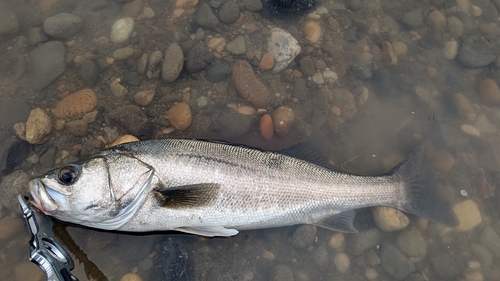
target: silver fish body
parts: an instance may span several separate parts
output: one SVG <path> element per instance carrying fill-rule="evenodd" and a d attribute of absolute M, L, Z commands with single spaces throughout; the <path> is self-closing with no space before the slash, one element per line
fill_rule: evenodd
<path fill-rule="evenodd" d="M 456 219 L 448 207 L 436 194 L 429 170 L 426 166 L 421 147 L 415 151 L 389 174 L 376 177 L 351 175 L 332 170 L 319 158 L 319 165 L 301 159 L 317 157 L 303 152 L 302 144 L 279 153 L 222 143 L 194 140 L 165 139 L 123 144 L 97 154 L 84 161 L 55 170 L 30 182 L 30 189 L 36 205 L 47 214 L 64 221 L 101 229 L 139 232 L 173 230 L 207 236 L 233 236 L 240 230 L 275 227 L 299 224 L 314 224 L 322 227 L 345 232 L 355 232 L 352 222 L 355 215 L 354 209 L 380 205 L 389 206 L 448 225 L 456 225 Z M 289 155 L 299 154 L 298 158 Z"/>

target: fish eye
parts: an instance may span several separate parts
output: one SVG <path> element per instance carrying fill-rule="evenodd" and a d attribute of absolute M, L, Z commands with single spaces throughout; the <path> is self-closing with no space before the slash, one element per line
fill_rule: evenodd
<path fill-rule="evenodd" d="M 61 168 L 58 175 L 58 178 L 61 183 L 68 185 L 72 184 L 75 180 L 77 176 L 77 174 L 73 166 L 67 166 L 62 168 Z"/>

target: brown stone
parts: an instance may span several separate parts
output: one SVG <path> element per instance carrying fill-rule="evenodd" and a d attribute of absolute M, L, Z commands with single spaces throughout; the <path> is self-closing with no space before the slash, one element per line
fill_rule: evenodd
<path fill-rule="evenodd" d="M 274 134 L 273 122 L 272 117 L 268 114 L 266 114 L 262 116 L 260 122 L 260 132 L 262 137 L 266 140 L 270 140 L 273 138 Z"/>
<path fill-rule="evenodd" d="M 233 63 L 232 68 L 232 75 L 231 80 L 236 89 L 240 96 L 254 105 L 254 106 L 264 108 L 268 106 L 270 102 L 271 98 L 270 93 L 266 86 L 256 77 L 250 64 L 243 60 L 238 60 Z"/>
<path fill-rule="evenodd" d="M 482 101 L 490 105 L 495 105 L 500 103 L 500 89 L 498 85 L 494 80 L 490 79 L 483 79 L 479 84 L 478 88 Z"/>
<path fill-rule="evenodd" d="M 141 0 L 134 0 L 129 2 L 122 7 L 122 16 L 125 17 L 130 17 L 134 18 L 141 14 L 143 12 L 144 6 L 144 2 Z"/>
<path fill-rule="evenodd" d="M 54 110 L 54 115 L 58 118 L 72 118 L 83 115 L 94 110 L 97 104 L 97 99 L 96 95 L 93 90 L 89 89 L 83 89 L 67 96 L 60 101 L 56 106 Z"/>
<path fill-rule="evenodd" d="M 260 69 L 265 70 L 269 70 L 273 68 L 274 64 L 274 59 L 271 53 L 267 52 L 262 57 L 259 66 Z"/>
<path fill-rule="evenodd" d="M 65 126 L 67 131 L 72 134 L 76 136 L 81 137 L 86 136 L 88 133 L 88 123 L 83 120 L 75 120 L 67 122 Z"/>
<path fill-rule="evenodd" d="M 173 127 L 178 130 L 186 130 L 191 124 L 192 120 L 192 116 L 190 108 L 188 104 L 184 102 L 183 102 L 176 104 L 169 109 L 165 117 L 167 119 L 168 119 Z"/>
<path fill-rule="evenodd" d="M 293 110 L 291 108 L 284 106 L 282 106 L 273 111 L 272 116 L 273 126 L 275 131 L 277 135 L 282 137 L 286 136 L 290 129 L 293 124 L 295 117 Z"/>
<path fill-rule="evenodd" d="M 435 10 L 429 14 L 428 19 L 429 22 L 431 26 L 435 28 L 437 30 L 444 30 L 446 27 L 447 23 L 446 18 L 440 11 L 436 10 Z"/>

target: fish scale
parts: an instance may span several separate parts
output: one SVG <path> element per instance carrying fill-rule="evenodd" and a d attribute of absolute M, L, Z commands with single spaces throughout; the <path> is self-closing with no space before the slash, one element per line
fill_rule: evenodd
<path fill-rule="evenodd" d="M 354 209 L 383 205 L 392 207 L 448 225 L 456 225 L 456 218 L 445 203 L 436 193 L 431 171 L 424 160 L 422 148 L 418 148 L 388 174 L 379 176 L 364 176 L 347 174 L 332 170 L 324 159 L 304 144 L 299 144 L 288 149 L 275 152 L 218 142 L 178 139 L 164 139 L 123 144 L 92 156 L 89 160 L 58 169 L 32 181 L 31 192 L 36 202 L 50 215 L 62 220 L 103 229 L 139 232 L 173 230 L 207 236 L 229 236 L 237 234 L 239 230 L 285 226 L 297 224 L 314 224 L 325 228 L 346 232 L 355 232 L 352 222 L 355 215 Z M 78 207 L 96 201 L 94 193 L 99 195 L 100 208 L 112 210 L 107 217 L 101 213 L 95 215 Z M 61 183 L 60 172 L 74 169 L 74 181 L 69 184 Z M 65 191 L 67 195 L 69 189 L 74 191 L 63 199 L 59 195 L 45 203 L 40 198 L 50 200 L 51 196 L 44 195 Z M 113 196 L 105 197 L 107 188 L 111 194 L 120 194 L 119 202 Z M 93 177 L 104 169 L 108 172 L 107 176 Z M 44 207 L 49 206 L 59 205 L 54 211 Z"/>

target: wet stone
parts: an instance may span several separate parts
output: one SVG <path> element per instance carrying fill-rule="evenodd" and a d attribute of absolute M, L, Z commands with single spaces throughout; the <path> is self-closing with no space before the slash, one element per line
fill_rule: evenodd
<path fill-rule="evenodd" d="M 134 71 L 126 71 L 123 76 L 121 80 L 124 83 L 134 86 L 139 86 L 141 83 L 141 79 L 138 73 Z"/>
<path fill-rule="evenodd" d="M 1 5 L 0 8 L 0 36 L 5 36 L 14 35 L 18 32 L 20 27 L 20 23 L 14 12 L 14 11 L 5 7 L 7 5 Z"/>
<path fill-rule="evenodd" d="M 31 144 L 40 144 L 46 142 L 50 136 L 51 131 L 52 127 L 52 122 L 49 115 L 41 108 L 36 108 L 31 111 L 27 121 L 26 122 L 26 140 Z"/>
<path fill-rule="evenodd" d="M 224 2 L 219 10 L 217 15 L 219 19 L 222 23 L 229 24 L 235 22 L 238 18 L 240 14 L 239 6 L 235 2 L 227 1 L 228 2 Z"/>
<path fill-rule="evenodd" d="M 51 41 L 40 46 L 31 52 L 30 56 L 30 60 L 32 64 L 33 78 L 33 86 L 35 90 L 41 90 L 57 79 L 65 70 L 66 65 L 65 62 L 65 47 L 63 43 L 59 41 Z"/>
<path fill-rule="evenodd" d="M 35 46 L 39 44 L 48 40 L 48 38 L 41 27 L 35 27 L 29 30 L 28 39 L 29 43 L 33 46 Z"/>
<path fill-rule="evenodd" d="M 200 26 L 208 28 L 215 28 L 219 23 L 219 21 L 217 17 L 210 6 L 208 4 L 204 3 L 198 8 L 198 9 L 196 17 L 196 21 Z"/>
<path fill-rule="evenodd" d="M 496 258 L 500 258 L 500 238 L 498 234 L 489 226 L 486 226 L 480 235 L 479 242 L 479 243 L 490 251 Z"/>
<path fill-rule="evenodd" d="M 448 255 L 444 253 L 438 253 L 431 258 L 431 263 L 434 270 L 440 279 L 440 280 L 444 280 L 458 276 L 460 272 L 459 264 L 453 259 Z"/>
<path fill-rule="evenodd" d="M 16 166 L 20 165 L 28 156 L 30 151 L 30 147 L 27 142 L 14 137 L 5 139 L 0 146 L 0 175 L 7 174 L 12 172 Z"/>
<path fill-rule="evenodd" d="M 456 230 L 461 231 L 467 231 L 472 229 L 481 223 L 482 219 L 477 204 L 473 201 L 469 199 L 459 203 L 454 206 L 453 209 L 459 221 L 459 225 L 456 228 Z"/>
<path fill-rule="evenodd" d="M 478 35 L 473 35 L 466 38 L 463 42 L 459 51 L 458 58 L 459 62 L 464 66 L 469 67 L 479 67 L 486 66 L 495 61 L 496 57 L 495 52 L 495 48 L 498 48 L 498 39 L 492 38 L 487 39 L 482 36 Z"/>
<path fill-rule="evenodd" d="M 235 55 L 241 55 L 246 53 L 246 50 L 245 37 L 241 36 L 238 36 L 233 40 L 228 43 L 225 48 L 226 50 Z"/>
<path fill-rule="evenodd" d="M 381 264 L 384 269 L 394 278 L 398 280 L 402 280 L 410 274 L 416 271 L 415 265 L 403 254 L 393 246 L 388 243 L 384 243 L 381 247 Z"/>
<path fill-rule="evenodd" d="M 422 235 L 418 229 L 414 227 L 409 227 L 400 233 L 397 237 L 396 242 L 398 247 L 403 253 L 409 257 L 415 257 L 422 258 L 426 256 L 427 250 L 427 245 Z"/>
<path fill-rule="evenodd" d="M 82 155 L 86 156 L 95 154 L 101 151 L 103 147 L 103 144 L 101 140 L 93 138 L 92 138 L 85 141 L 82 146 L 81 153 Z"/>
<path fill-rule="evenodd" d="M 148 62 L 149 56 L 149 54 L 145 53 L 143 53 L 137 62 L 137 69 L 138 73 L 142 75 L 145 73 Z"/>
<path fill-rule="evenodd" d="M 145 107 L 150 105 L 155 95 L 155 90 L 153 89 L 151 90 L 147 90 L 139 92 L 134 95 L 134 102 L 139 105 Z"/>
<path fill-rule="evenodd" d="M 157 50 L 149 54 L 147 68 L 148 73 L 148 77 L 151 78 L 151 76 L 157 76 L 152 73 L 157 72 L 160 67 L 160 63 L 163 57 L 163 53 L 161 51 Z M 175 62 L 177 62 L 180 60 L 176 57 L 170 57 L 165 59 L 165 60 L 172 59 L 176 59 Z M 171 66 L 174 67 L 176 66 L 175 70 L 176 69 L 180 68 L 179 67 L 176 63 L 176 65 L 172 64 Z M 184 58 L 181 54 L 182 58 L 182 63 Z M 167 53 L 168 51 L 170 49 L 167 49 Z M 182 50 L 181 53 L 182 54 Z"/>
<path fill-rule="evenodd" d="M 135 22 L 133 18 L 129 17 L 125 17 L 125 18 L 120 19 L 115 22 L 112 27 L 110 35 L 110 40 L 115 43 L 120 43 L 124 42 L 129 39 L 131 35 L 134 28 Z"/>
<path fill-rule="evenodd" d="M 66 39 L 72 36 L 82 29 L 83 25 L 81 18 L 75 15 L 67 13 L 61 13 L 50 17 L 45 20 L 43 26 L 44 31 L 50 36 L 54 37 L 58 39 Z"/>
<path fill-rule="evenodd" d="M 134 54 L 134 50 L 132 47 L 128 46 L 126 47 L 117 49 L 112 53 L 112 57 L 116 60 L 124 60 L 129 58 L 133 56 Z"/>
<path fill-rule="evenodd" d="M 16 170 L 9 174 L 4 176 L 0 185 L 0 191 L 2 195 L 0 198 L 0 203 L 7 208 L 12 212 L 19 214 L 21 213 L 19 206 L 19 202 L 16 197 L 20 194 L 28 194 L 28 189 L 30 178 L 27 173 L 21 170 Z"/>
<path fill-rule="evenodd" d="M 288 32 L 282 29 L 278 28 L 274 28 L 270 31 L 272 32 L 271 38 L 268 43 L 268 51 L 273 55 L 275 63 L 273 70 L 275 72 L 279 72 L 285 69 L 294 59 L 300 52 L 301 48 L 297 40 Z"/>
<path fill-rule="evenodd" d="M 290 239 L 291 244 L 296 248 L 299 249 L 303 249 L 310 245 L 314 243 L 316 236 L 316 227 L 315 227 L 311 225 L 302 225 L 297 228 L 292 235 Z"/>
<path fill-rule="evenodd" d="M 350 261 L 349 256 L 344 253 L 339 253 L 335 255 L 334 260 L 334 264 L 336 268 L 339 272 L 343 274 L 346 273 L 350 266 Z"/>
<path fill-rule="evenodd" d="M 246 10 L 252 12 L 258 12 L 262 10 L 263 9 L 263 5 L 261 0 L 243 0 L 243 3 Z"/>
<path fill-rule="evenodd" d="M 125 4 L 122 8 L 122 16 L 126 17 L 130 17 L 134 18 L 138 16 L 143 11 L 144 7 L 144 2 L 141 0 L 134 0 Z"/>
<path fill-rule="evenodd" d="M 232 74 L 232 70 L 230 66 L 226 64 L 222 63 L 218 63 L 216 64 L 212 64 L 207 70 L 205 76 L 209 81 L 215 83 L 227 80 Z"/>
<path fill-rule="evenodd" d="M 271 98 L 269 90 L 267 88 L 255 75 L 252 68 L 248 62 L 243 60 L 238 60 L 233 63 L 232 68 L 232 74 L 231 79 L 239 95 L 243 98 L 251 103 L 257 107 L 266 107 L 270 102 Z"/>
<path fill-rule="evenodd" d="M 67 96 L 58 102 L 53 112 L 57 118 L 72 118 L 83 115 L 94 110 L 97 104 L 97 99 L 96 95 L 94 91 L 90 89 L 83 89 Z"/>
<path fill-rule="evenodd" d="M 108 123 L 112 125 L 118 126 L 124 129 L 129 133 L 141 139 L 150 139 L 153 135 L 155 129 L 153 123 L 149 121 L 147 117 L 141 109 L 141 108 L 135 105 L 130 105 L 117 108 L 110 112 L 107 116 Z"/>
<path fill-rule="evenodd" d="M 421 8 L 416 9 L 409 12 L 405 13 L 401 19 L 402 24 L 407 28 L 410 29 L 414 29 L 419 27 L 423 25 L 424 23 L 424 19 L 423 12 Z"/>
<path fill-rule="evenodd" d="M 307 57 L 304 57 L 306 58 L 302 58 L 299 62 L 299 65 L 302 72 L 305 76 L 311 76 L 315 73 L 316 69 L 315 71 L 314 61 L 311 59 Z"/>
<path fill-rule="evenodd" d="M 73 120 L 68 122 L 67 122 L 65 126 L 67 131 L 75 136 L 80 137 L 86 136 L 88 133 L 88 123 L 82 120 Z"/>
<path fill-rule="evenodd" d="M 181 102 L 171 107 L 168 111 L 165 117 L 167 119 L 168 119 L 173 127 L 178 130 L 185 130 L 191 125 L 192 119 L 192 114 L 190 108 L 188 104 L 184 102 Z"/>
<path fill-rule="evenodd" d="M 497 22 L 498 18 L 498 11 L 491 1 L 487 0 L 472 0 L 471 2 L 482 10 L 481 16 L 484 20 L 492 22 Z"/>
<path fill-rule="evenodd" d="M 51 168 L 54 166 L 56 155 L 56 148 L 52 147 L 49 148 L 49 149 L 42 154 L 40 155 L 39 162 L 42 167 L 47 168 Z"/>
<path fill-rule="evenodd" d="M 194 46 L 189 51 L 185 63 L 185 68 L 188 73 L 193 74 L 197 73 L 201 71 L 206 68 L 213 59 L 213 56 L 209 49 L 201 42 L 200 42 Z"/>
<path fill-rule="evenodd" d="M 323 266 L 327 264 L 329 261 L 328 251 L 322 246 L 320 246 L 314 250 L 313 255 L 314 260 L 319 266 Z"/>
<path fill-rule="evenodd" d="M 270 280 L 273 281 L 294 281 L 293 273 L 289 267 L 285 265 L 277 265 L 272 268 L 272 271 Z"/>
<path fill-rule="evenodd" d="M 170 83 L 174 82 L 178 77 L 183 68 L 184 62 L 184 56 L 183 52 L 181 48 L 177 43 L 172 43 L 167 49 L 165 53 L 165 58 L 162 65 L 162 72 L 161 76 L 163 81 Z"/>
<path fill-rule="evenodd" d="M 99 81 L 100 77 L 100 71 L 96 64 L 94 62 L 84 59 L 78 69 L 78 77 L 83 81 L 85 85 L 92 88 L 96 86 Z"/>
<path fill-rule="evenodd" d="M 350 236 L 347 245 L 347 249 L 351 254 L 355 256 L 359 256 L 367 250 L 374 247 L 378 244 L 381 237 L 381 231 L 375 228 L 374 228 L 359 232 L 358 234 L 354 234 Z"/>
<path fill-rule="evenodd" d="M 211 128 L 218 133 L 219 136 L 224 139 L 233 139 L 242 136 L 249 131 L 252 124 L 253 118 L 252 116 L 243 115 L 233 111 L 229 111 L 229 112 L 222 114 L 217 120 L 212 123 Z"/>
<path fill-rule="evenodd" d="M 374 220 L 377 226 L 382 230 L 388 232 L 400 230 L 405 228 L 409 224 L 409 220 L 407 216 L 399 210 L 390 207 L 380 206 L 372 208 L 372 212 Z"/>

